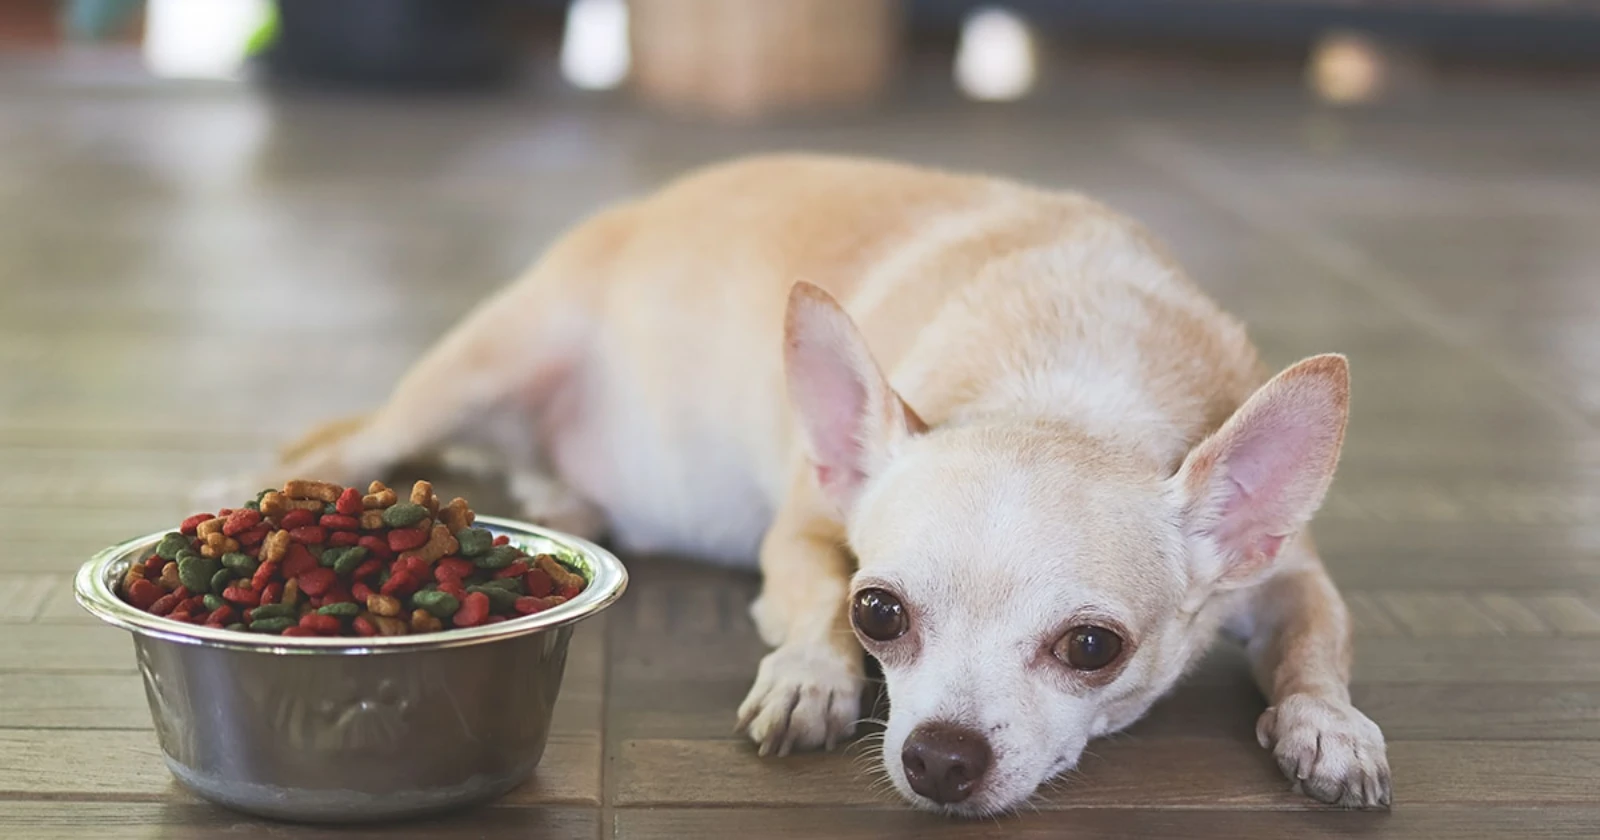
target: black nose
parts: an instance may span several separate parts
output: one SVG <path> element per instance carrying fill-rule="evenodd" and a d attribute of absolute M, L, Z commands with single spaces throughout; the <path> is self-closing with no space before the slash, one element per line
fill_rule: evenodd
<path fill-rule="evenodd" d="M 969 729 L 948 724 L 935 723 L 918 726 L 907 739 L 902 751 L 902 762 L 908 782 L 915 792 L 940 804 L 949 804 L 965 801 L 978 786 L 990 763 L 991 748 L 983 736 Z"/>

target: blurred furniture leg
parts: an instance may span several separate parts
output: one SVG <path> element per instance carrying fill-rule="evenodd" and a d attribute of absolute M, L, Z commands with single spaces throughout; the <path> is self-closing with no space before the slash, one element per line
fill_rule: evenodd
<path fill-rule="evenodd" d="M 635 90 L 643 99 L 669 110 L 732 119 L 753 118 L 788 110 L 846 107 L 870 102 L 888 86 L 899 51 L 902 2 L 891 0 L 632 0 L 630 27 Z"/>

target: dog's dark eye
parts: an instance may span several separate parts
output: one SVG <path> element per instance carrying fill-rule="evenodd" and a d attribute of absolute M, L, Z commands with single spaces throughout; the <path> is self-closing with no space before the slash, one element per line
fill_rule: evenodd
<path fill-rule="evenodd" d="M 1106 667 L 1116 660 L 1122 649 L 1122 638 L 1107 628 L 1090 625 L 1080 625 L 1070 629 L 1056 644 L 1053 652 L 1058 659 L 1075 669 L 1082 671 L 1096 671 Z"/>
<path fill-rule="evenodd" d="M 858 630 L 869 639 L 880 642 L 887 642 L 898 638 L 908 632 L 909 620 L 901 601 L 886 590 L 873 588 L 863 590 L 855 596 L 852 609 L 852 620 Z"/>

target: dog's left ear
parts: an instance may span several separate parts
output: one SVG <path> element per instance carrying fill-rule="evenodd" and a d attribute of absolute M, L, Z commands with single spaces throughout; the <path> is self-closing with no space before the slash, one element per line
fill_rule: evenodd
<path fill-rule="evenodd" d="M 1341 449 L 1348 416 L 1349 374 L 1347 359 L 1336 354 L 1311 357 L 1283 371 L 1252 395 L 1220 429 L 1192 450 L 1173 479 L 1184 506 L 1184 528 L 1195 545 L 1193 577 L 1196 582 L 1223 589 L 1246 586 L 1264 579 L 1273 567 L 1281 548 L 1312 518 L 1330 486 Z"/>
<path fill-rule="evenodd" d="M 803 442 L 821 488 L 843 517 L 848 517 L 857 495 L 868 478 L 884 465 L 902 440 L 926 430 L 923 423 L 890 386 L 853 321 L 832 296 L 812 283 L 799 282 L 790 290 L 785 329 L 785 370 L 790 399 L 796 413 Z"/>

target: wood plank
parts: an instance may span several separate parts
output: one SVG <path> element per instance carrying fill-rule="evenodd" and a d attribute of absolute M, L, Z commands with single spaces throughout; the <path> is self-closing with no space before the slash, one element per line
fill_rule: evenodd
<path fill-rule="evenodd" d="M 0 728 L 153 729 L 141 677 L 136 674 L 68 674 L 0 673 Z"/>
<path fill-rule="evenodd" d="M 1448 838 L 1452 840 L 1501 840 L 1512 837 L 1548 840 L 1589 840 L 1600 835 L 1600 809 L 1568 807 L 1557 808 L 1421 807 L 1404 806 L 1389 812 L 1223 812 L 1088 808 L 1072 811 L 1069 817 L 1047 812 L 1026 812 L 990 820 L 957 820 L 900 809 L 833 809 L 811 808 L 773 809 L 619 809 L 615 816 L 615 840 L 674 840 L 697 837 L 755 837 L 778 840 L 826 837 L 835 840 L 884 840 L 894 838 L 941 840 L 1254 840 L 1325 840 L 1419 838 Z"/>
<path fill-rule="evenodd" d="M 743 741 L 624 740 L 618 748 L 616 804 L 628 806 L 742 806 L 763 804 L 869 806 L 883 803 L 870 753 L 859 747 L 854 755 L 804 755 L 771 760 L 757 758 L 753 746 Z M 1077 770 L 1032 803 L 1040 809 L 1127 807 L 1161 807 L 1194 809 L 1307 809 L 1321 806 L 1290 791 L 1270 755 L 1250 738 L 1222 739 L 1191 738 L 1139 739 L 1128 737 L 1097 742 L 1087 751 Z M 1418 804 L 1595 804 L 1594 772 L 1600 765 L 1600 742 L 1402 741 L 1390 745 L 1390 761 L 1395 774 L 1395 801 L 1402 807 Z"/>
<path fill-rule="evenodd" d="M 134 673 L 137 667 L 131 637 L 127 632 L 104 624 L 82 625 L 72 624 L 48 625 L 36 624 L 10 625 L 5 627 L 8 643 L 0 646 L 0 672 L 34 672 L 93 671 L 115 673 Z"/>
<path fill-rule="evenodd" d="M 29 622 L 42 612 L 54 593 L 60 588 L 65 576 L 45 574 L 22 574 L 0 573 L 0 622 Z"/>
<path fill-rule="evenodd" d="M 599 837 L 599 817 L 593 809 L 564 807 L 513 808 L 509 807 L 482 807 L 440 817 L 371 826 L 326 827 L 289 825 L 250 818 L 209 804 L 169 803 L 114 803 L 74 802 L 70 804 L 23 800 L 0 801 L 0 833 L 29 840 L 83 840 L 86 826 L 93 826 L 93 836 L 105 840 L 145 840 L 156 836 L 165 840 L 214 840 L 218 837 L 239 838 L 293 838 L 297 840 L 383 840 L 453 836 L 490 840 L 523 840 L 541 838 L 580 840 Z"/>

